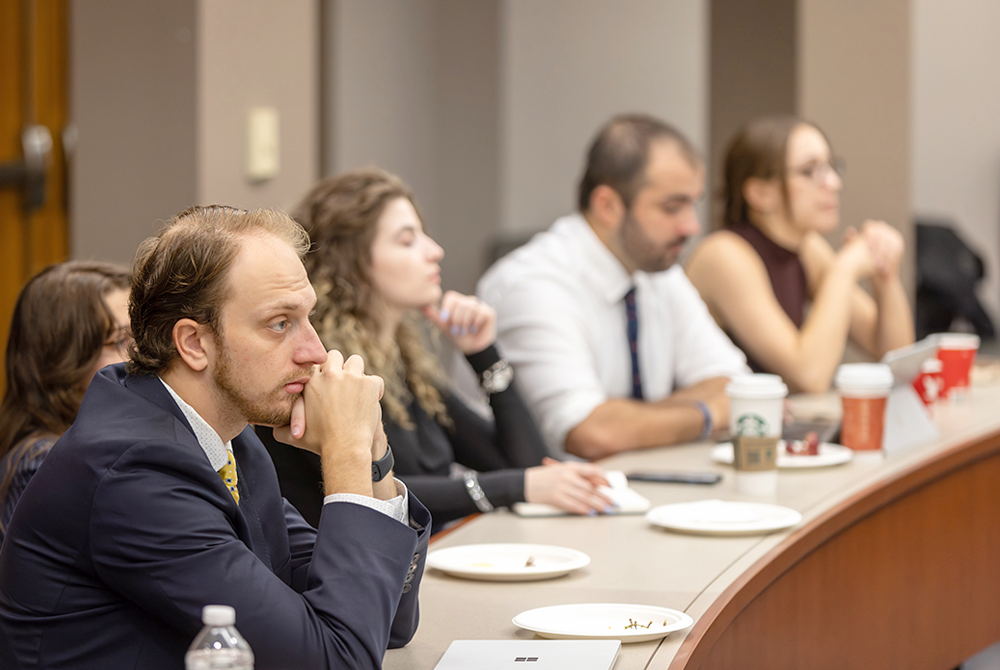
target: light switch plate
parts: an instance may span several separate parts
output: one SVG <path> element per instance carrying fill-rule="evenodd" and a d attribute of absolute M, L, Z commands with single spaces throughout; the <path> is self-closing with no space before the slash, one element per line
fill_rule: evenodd
<path fill-rule="evenodd" d="M 246 174 L 248 179 L 255 182 L 267 180 L 276 177 L 280 169 L 280 148 L 279 138 L 280 132 L 279 113 L 276 107 L 256 107 L 249 110 L 247 126 L 247 135 Z"/>

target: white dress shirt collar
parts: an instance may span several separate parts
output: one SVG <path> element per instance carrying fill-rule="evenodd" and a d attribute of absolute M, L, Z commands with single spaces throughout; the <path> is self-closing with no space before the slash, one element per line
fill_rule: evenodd
<path fill-rule="evenodd" d="M 621 262 L 597 235 L 591 226 L 580 213 L 562 218 L 556 225 L 564 225 L 568 228 L 576 229 L 573 237 L 579 242 L 581 253 L 590 270 L 584 273 L 585 280 L 592 284 L 594 292 L 602 296 L 609 305 L 618 304 L 635 284 L 635 278 L 629 273 Z"/>
<path fill-rule="evenodd" d="M 232 447 L 231 441 L 224 443 L 216 431 L 200 416 L 196 410 L 182 399 L 164 380 L 159 379 L 170 394 L 189 423 L 197 440 L 204 451 L 213 469 L 218 471 L 227 463 Z"/>

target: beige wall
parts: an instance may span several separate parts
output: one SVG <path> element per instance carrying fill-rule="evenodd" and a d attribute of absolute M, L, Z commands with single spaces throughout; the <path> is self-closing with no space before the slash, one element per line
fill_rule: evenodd
<path fill-rule="evenodd" d="M 320 26 L 319 0 L 220 0 L 153 4 L 78 1 L 74 6 L 75 59 L 79 85 L 73 89 L 81 140 L 75 190 L 84 194 L 74 212 L 78 255 L 109 255 L 125 260 L 160 221 L 193 203 L 223 202 L 240 206 L 290 206 L 317 176 L 374 163 L 400 174 L 414 189 L 430 229 L 446 246 L 445 285 L 469 292 L 487 263 L 487 253 L 500 230 L 539 229 L 570 210 L 586 144 L 599 124 L 614 113 L 636 110 L 657 114 L 676 124 L 702 147 L 706 146 L 707 0 L 679 3 L 633 0 L 613 5 L 595 0 L 534 2 L 522 0 L 323 0 Z M 244 177 L 246 113 L 254 105 L 278 106 L 281 120 L 281 174 L 267 183 L 251 184 Z M 322 29 L 322 120 L 316 120 L 320 64 L 316 28 Z M 108 106 L 107 99 L 128 101 L 120 107 Z M 93 83 L 110 71 L 103 88 Z"/>
<path fill-rule="evenodd" d="M 197 202 L 227 204 L 243 207 L 290 207 L 319 175 L 319 110 L 318 43 L 320 31 L 317 0 L 202 0 L 198 5 L 198 111 L 197 115 L 198 177 Z M 254 183 L 245 176 L 247 140 L 247 114 L 252 107 L 276 107 L 279 115 L 280 172 L 272 179 Z"/>
<path fill-rule="evenodd" d="M 498 228 L 500 203 L 499 185 L 500 103 L 500 4 L 493 1 L 443 0 L 442 31 L 449 37 L 441 42 L 443 86 L 441 115 L 443 138 L 441 145 L 441 226 L 432 226 L 432 234 L 440 230 L 447 253 L 443 268 L 443 280 L 445 287 L 471 293 L 480 275 L 488 264 L 488 250 Z"/>
<path fill-rule="evenodd" d="M 709 228 L 721 225 L 724 209 L 719 192 L 722 186 L 723 165 L 728 147 L 738 130 L 752 119 L 766 115 L 795 113 L 797 101 L 796 86 L 797 0 L 710 0 L 710 90 L 709 169 L 712 181 L 717 186 L 712 193 Z"/>
<path fill-rule="evenodd" d="M 71 117 L 80 137 L 70 173 L 72 255 L 77 258 L 100 258 L 129 263 L 139 242 L 153 233 L 172 215 L 194 204 L 224 203 L 242 207 L 284 206 L 302 194 L 318 175 L 318 117 L 317 0 L 160 0 L 139 3 L 128 0 L 77 0 L 70 4 Z M 281 172 L 271 181 L 252 185 L 245 179 L 246 113 L 254 105 L 276 105 L 281 115 Z"/>
<path fill-rule="evenodd" d="M 707 136 L 707 0 L 664 2 L 660 0 L 545 0 L 507 0 L 503 3 L 500 219 L 504 231 L 537 230 L 549 226 L 557 217 L 575 210 L 575 187 L 582 171 L 585 149 L 598 127 L 614 114 L 637 111 L 661 116 L 689 136 L 700 149 L 705 149 Z"/>
<path fill-rule="evenodd" d="M 913 155 L 912 198 L 914 214 L 954 219 L 965 240 L 985 258 L 987 275 L 979 294 L 996 325 L 1000 316 L 1000 147 L 1000 4 L 990 0 L 967 0 L 943 3 L 938 0 L 913 0 L 913 33 L 912 56 L 913 84 Z"/>
<path fill-rule="evenodd" d="M 196 45 L 197 15 L 195 0 L 160 2 L 153 13 L 147 4 L 127 0 L 78 0 L 70 3 L 70 115 L 79 135 L 69 174 L 71 257 L 130 262 L 138 242 L 157 231 L 159 221 L 194 203 L 197 197 L 196 172 L 197 151 L 194 130 L 197 114 L 196 92 L 193 84 L 197 67 Z"/>
<path fill-rule="evenodd" d="M 445 284 L 469 291 L 485 263 L 485 252 L 498 232 L 538 229 L 571 208 L 584 147 L 597 125 L 614 112 L 639 108 L 668 118 L 706 148 L 708 130 L 707 0 L 685 2 L 570 0 L 300 0 L 277 3 L 261 0 L 179 0 L 138 3 L 121 0 L 75 0 L 71 6 L 71 112 L 80 138 L 70 177 L 72 255 L 129 261 L 137 243 L 172 214 L 194 202 L 227 201 L 246 206 L 291 204 L 314 178 L 321 153 L 324 173 L 375 162 L 401 174 L 415 189 L 431 230 L 446 246 Z M 999 43 L 1000 7 L 989 0 L 885 0 L 880 2 L 797 0 L 796 107 L 822 125 L 848 163 L 844 196 L 845 224 L 877 215 L 905 228 L 911 212 L 955 218 L 987 260 L 989 276 L 983 294 L 993 315 L 1000 315 L 1000 128 Z M 245 113 L 255 104 L 279 105 L 282 122 L 282 173 L 272 182 L 254 186 L 243 180 Z M 324 8 L 322 136 L 317 130 L 317 6 Z M 779 68 L 765 42 L 752 40 L 759 68 Z M 766 0 L 781 13 L 789 0 Z M 766 14 L 759 2 L 747 21 Z M 748 22 L 742 32 L 761 37 Z M 739 23 L 727 33 L 738 42 Z M 740 9 L 736 0 L 715 0 Z"/>
<path fill-rule="evenodd" d="M 327 112 L 323 172 L 328 174 L 374 163 L 399 175 L 412 187 L 428 217 L 437 215 L 439 153 L 437 128 L 440 98 L 436 45 L 438 41 L 437 0 L 326 0 L 326 50 Z"/>
<path fill-rule="evenodd" d="M 497 192 L 496 177 L 498 76 L 497 1 L 469 2 L 462 0 L 325 0 L 323 25 L 328 39 L 324 51 L 324 175 L 374 164 L 399 175 L 413 190 L 429 231 L 444 246 L 443 280 L 444 286 L 470 292 L 484 265 L 484 251 L 496 228 Z"/>
<path fill-rule="evenodd" d="M 375 163 L 401 175 L 413 188 L 431 231 L 445 247 L 444 284 L 468 292 L 487 265 L 487 254 L 498 233 L 538 230 L 574 208 L 574 193 L 586 145 L 598 126 L 614 114 L 629 111 L 651 112 L 672 122 L 704 148 L 707 129 L 707 4 L 703 2 L 665 3 L 654 0 L 625 0 L 614 4 L 593 0 L 496 0 L 471 3 L 460 0 L 326 0 L 325 29 L 330 41 L 325 51 L 324 174 Z"/>

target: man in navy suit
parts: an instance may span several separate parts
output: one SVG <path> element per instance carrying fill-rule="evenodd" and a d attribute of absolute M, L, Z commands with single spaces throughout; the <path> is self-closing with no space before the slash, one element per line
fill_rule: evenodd
<path fill-rule="evenodd" d="M 234 605 L 238 627 L 256 654 L 256 668 L 378 668 L 387 647 L 405 645 L 417 627 L 417 594 L 431 520 L 426 510 L 393 476 L 379 408 L 382 379 L 364 375 L 362 359 L 325 351 L 308 318 L 317 299 L 300 260 L 310 244 L 303 230 L 280 212 L 212 207 L 186 210 L 140 247 L 133 268 L 130 318 L 135 342 L 127 372 L 122 365 L 104 368 L 92 383 L 73 427 L 60 439 L 20 500 L 0 555 L 0 657 L 20 668 L 181 668 L 186 649 L 199 629 L 204 604 Z M 248 423 L 274 425 L 280 439 L 321 454 L 326 498 L 318 530 L 313 530 L 280 496 L 274 468 Z"/>

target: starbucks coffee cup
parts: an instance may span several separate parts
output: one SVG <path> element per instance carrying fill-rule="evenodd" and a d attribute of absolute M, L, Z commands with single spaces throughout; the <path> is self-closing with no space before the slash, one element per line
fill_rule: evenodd
<path fill-rule="evenodd" d="M 835 375 L 834 384 L 842 397 L 843 413 L 841 431 L 841 440 L 844 445 L 856 451 L 876 452 L 882 449 L 882 443 L 887 399 L 893 385 L 893 376 L 888 364 L 842 364 Z"/>
<path fill-rule="evenodd" d="M 777 489 L 777 447 L 782 434 L 784 398 L 789 394 L 787 387 L 778 375 L 764 374 L 735 376 L 725 388 L 730 401 L 730 417 L 729 430 L 734 450 L 734 466 L 736 470 L 736 487 L 739 492 L 757 496 L 773 495 Z"/>
<path fill-rule="evenodd" d="M 725 388 L 730 401 L 730 413 L 729 428 L 730 436 L 734 439 L 738 436 L 761 437 L 781 437 L 782 432 L 784 399 L 788 394 L 788 388 L 777 374 L 750 374 L 734 377 Z"/>

